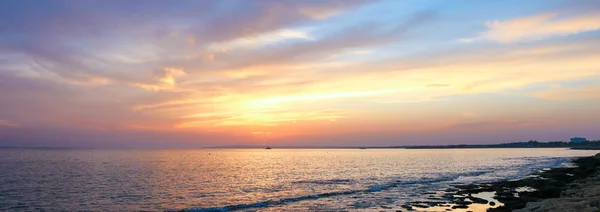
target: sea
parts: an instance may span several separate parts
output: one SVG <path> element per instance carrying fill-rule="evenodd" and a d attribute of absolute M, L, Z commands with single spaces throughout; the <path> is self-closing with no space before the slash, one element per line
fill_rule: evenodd
<path fill-rule="evenodd" d="M 600 151 L 557 149 L 333 149 L 275 149 L 204 149 L 182 150 L 111 150 L 89 149 L 0 149 L 0 211 L 176 211 L 180 210 L 197 211 L 244 211 L 387 210 L 397 208 L 407 202 L 424 199 L 433 192 L 440 192 L 455 185 L 523 178 L 542 169 L 569 165 L 569 158 L 594 155 Z"/>

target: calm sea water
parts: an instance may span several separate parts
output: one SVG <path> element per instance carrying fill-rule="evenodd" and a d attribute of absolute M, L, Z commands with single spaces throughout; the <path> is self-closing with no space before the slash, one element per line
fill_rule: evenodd
<path fill-rule="evenodd" d="M 408 201 L 425 198 L 423 193 L 442 190 L 453 184 L 498 180 L 523 177 L 539 169 L 564 165 L 569 157 L 594 155 L 600 151 L 578 151 L 562 149 L 459 149 L 437 150 L 373 149 L 362 150 L 356 149 L 213 149 L 187 150 L 81 150 L 1 149 L 0 154 L 0 211 L 25 210 L 75 211 L 80 210 L 108 211 L 156 210 L 304 210 L 367 209 L 396 208 Z"/>

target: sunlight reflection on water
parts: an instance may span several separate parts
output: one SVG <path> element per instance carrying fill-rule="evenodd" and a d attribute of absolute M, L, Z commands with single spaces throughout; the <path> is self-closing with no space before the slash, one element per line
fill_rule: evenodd
<path fill-rule="evenodd" d="M 0 186 L 0 210 L 112 210 L 166 210 L 219 208 L 232 205 L 228 209 L 296 210 L 303 209 L 374 209 L 388 207 L 395 208 L 407 201 L 422 198 L 422 192 L 444 188 L 451 184 L 494 180 L 524 176 L 537 169 L 560 165 L 567 157 L 592 155 L 599 151 L 571 151 L 563 149 L 481 149 L 452 150 L 358 149 L 223 149 L 177 150 L 33 150 L 1 149 L 0 154 Z"/>

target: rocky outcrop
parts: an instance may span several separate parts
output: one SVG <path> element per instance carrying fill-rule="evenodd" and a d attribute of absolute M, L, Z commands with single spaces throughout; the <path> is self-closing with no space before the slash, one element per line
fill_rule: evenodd
<path fill-rule="evenodd" d="M 440 197 L 433 195 L 428 202 L 410 202 L 403 206 L 406 210 L 429 211 L 454 211 L 459 209 L 466 211 L 506 212 L 512 211 L 523 212 L 559 212 L 563 211 L 592 212 L 600 212 L 600 153 L 594 156 L 578 158 L 572 161 L 577 167 L 560 167 L 541 171 L 527 178 L 516 180 L 509 180 L 480 184 L 458 185 L 441 193 Z M 493 194 L 493 199 L 484 199 L 476 195 Z"/>
<path fill-rule="evenodd" d="M 594 173 L 589 177 L 577 180 L 568 185 L 567 184 L 567 189 L 561 192 L 560 197 L 556 198 L 545 199 L 540 201 L 527 203 L 526 207 L 522 209 L 514 210 L 516 212 L 531 212 L 554 211 L 564 211 L 596 212 L 600 211 L 600 173 L 597 169 L 593 169 Z M 589 165 L 596 168 L 600 162 L 600 154 L 596 154 L 594 157 L 590 157 L 588 161 L 584 161 L 585 165 Z M 585 169 L 584 171 L 587 172 L 593 171 Z"/>

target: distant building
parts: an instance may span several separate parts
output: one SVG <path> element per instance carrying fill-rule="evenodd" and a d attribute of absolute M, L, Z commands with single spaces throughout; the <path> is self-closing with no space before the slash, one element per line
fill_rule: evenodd
<path fill-rule="evenodd" d="M 574 143 L 585 142 L 587 141 L 587 139 L 582 137 L 574 137 L 569 140 Z"/>

